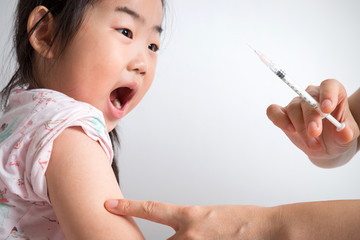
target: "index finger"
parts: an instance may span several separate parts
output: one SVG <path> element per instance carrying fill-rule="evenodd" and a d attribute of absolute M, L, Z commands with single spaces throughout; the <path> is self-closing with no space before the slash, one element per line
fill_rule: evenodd
<path fill-rule="evenodd" d="M 136 217 L 145 219 L 162 224 L 167 225 L 171 227 L 176 230 L 178 227 L 177 214 L 180 212 L 181 206 L 179 206 L 167 203 L 163 203 L 151 201 L 139 201 L 124 199 L 117 200 L 112 200 L 106 201 L 105 206 L 108 211 L 114 214 L 119 215 L 124 215 Z"/>

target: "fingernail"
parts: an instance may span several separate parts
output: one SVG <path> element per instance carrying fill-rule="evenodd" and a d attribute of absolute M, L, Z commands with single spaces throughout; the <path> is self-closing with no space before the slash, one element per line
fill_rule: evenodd
<path fill-rule="evenodd" d="M 310 138 L 307 142 L 309 148 L 313 149 L 317 149 L 320 145 L 317 139 L 313 138 Z"/>
<path fill-rule="evenodd" d="M 332 101 L 328 99 L 327 99 L 323 101 L 322 104 L 321 108 L 324 109 L 328 109 L 332 107 Z"/>
<path fill-rule="evenodd" d="M 105 202 L 105 207 L 109 209 L 113 209 L 117 207 L 118 205 L 118 200 L 109 200 Z"/>

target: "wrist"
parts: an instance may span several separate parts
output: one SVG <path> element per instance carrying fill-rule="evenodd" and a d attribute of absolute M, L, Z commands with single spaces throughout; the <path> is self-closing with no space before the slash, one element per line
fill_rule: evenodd
<path fill-rule="evenodd" d="M 287 219 L 285 210 L 281 204 L 280 206 L 270 207 L 267 208 L 267 215 L 266 219 L 268 219 L 268 223 L 271 230 L 271 234 L 269 238 L 269 240 L 288 240 L 288 234 Z"/>
<path fill-rule="evenodd" d="M 275 207 L 264 207 L 252 206 L 248 209 L 252 213 L 249 215 L 247 221 L 249 222 L 242 229 L 239 236 L 239 239 L 251 239 L 274 240 L 288 240 L 286 226 L 286 221 L 283 214 L 283 210 L 281 206 Z"/>

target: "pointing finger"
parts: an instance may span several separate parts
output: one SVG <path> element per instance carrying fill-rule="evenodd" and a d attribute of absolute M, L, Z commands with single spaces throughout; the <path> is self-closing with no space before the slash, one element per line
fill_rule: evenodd
<path fill-rule="evenodd" d="M 162 224 L 167 225 L 171 227 L 176 230 L 178 228 L 177 213 L 179 213 L 179 209 L 182 207 L 176 205 L 151 201 L 137 201 L 125 199 L 120 199 L 118 200 L 112 200 L 106 201 L 105 206 L 108 211 L 114 214 L 119 215 L 124 215 L 136 217 L 145 219 Z"/>

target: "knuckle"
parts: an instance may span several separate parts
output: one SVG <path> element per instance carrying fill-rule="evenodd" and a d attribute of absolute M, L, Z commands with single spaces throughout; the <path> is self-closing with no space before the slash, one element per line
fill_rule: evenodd
<path fill-rule="evenodd" d="M 130 202 L 128 201 L 123 201 L 123 202 L 120 206 L 122 211 L 125 212 L 129 212 L 131 205 L 130 207 Z"/>
<path fill-rule="evenodd" d="M 152 214 L 157 204 L 156 202 L 152 201 L 146 201 L 143 205 L 143 210 L 146 215 L 148 215 Z"/>
<path fill-rule="evenodd" d="M 326 80 L 325 80 L 321 83 L 320 88 L 323 89 L 327 90 L 332 89 L 332 90 L 336 89 L 341 92 L 346 94 L 345 95 L 345 96 L 347 95 L 344 86 L 338 81 L 334 79 L 328 79 Z M 332 92 L 334 91 L 330 91 L 330 93 Z"/>
<path fill-rule="evenodd" d="M 180 215 L 181 215 L 183 220 L 185 219 L 192 224 L 184 231 L 182 235 L 182 239 L 191 240 L 209 239 L 209 230 L 198 224 L 196 223 L 200 223 L 208 221 L 210 218 L 214 218 L 215 214 L 211 208 L 203 206 L 199 206 L 193 205 L 195 206 L 187 206 L 183 207 L 180 211 L 181 211 Z"/>
<path fill-rule="evenodd" d="M 325 85 L 335 83 L 340 83 L 335 79 L 328 79 L 324 80 L 321 84 L 321 85 Z"/>
<path fill-rule="evenodd" d="M 308 86 L 307 90 L 306 88 L 306 92 L 307 92 L 313 97 L 317 99 L 320 92 L 320 87 L 318 86 Z"/>
<path fill-rule="evenodd" d="M 185 218 L 190 219 L 198 218 L 201 214 L 202 210 L 200 206 L 187 206 L 182 209 L 182 216 L 183 214 Z"/>
<path fill-rule="evenodd" d="M 309 85 L 306 89 L 306 91 L 311 91 L 317 88 L 317 86 L 313 85 Z"/>
<path fill-rule="evenodd" d="M 299 110 L 301 106 L 300 103 L 301 105 L 301 99 L 298 97 L 297 97 L 291 102 L 290 102 L 286 108 L 286 109 L 289 114 L 299 111 Z"/>

